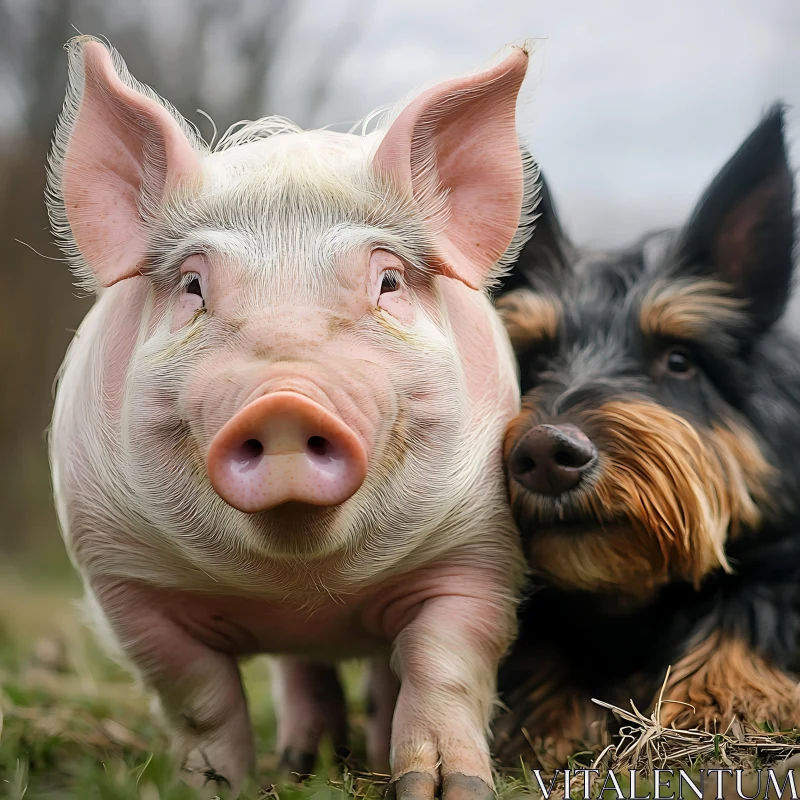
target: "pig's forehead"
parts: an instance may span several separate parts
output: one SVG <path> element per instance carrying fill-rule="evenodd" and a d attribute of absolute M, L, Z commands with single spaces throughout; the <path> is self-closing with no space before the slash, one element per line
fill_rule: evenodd
<path fill-rule="evenodd" d="M 367 172 L 375 142 L 375 135 L 366 137 L 321 130 L 287 133 L 271 136 L 212 153 L 204 159 L 204 174 L 207 182 L 215 188 L 222 188 L 227 184 L 243 180 L 265 178 L 287 181 L 306 181 L 316 172 L 327 178 L 337 175 L 345 182 L 359 173 Z"/>
<path fill-rule="evenodd" d="M 403 191 L 371 170 L 371 157 L 382 133 L 360 136 L 327 131 L 286 132 L 230 146 L 203 157 L 203 185 L 170 196 L 159 232 L 159 248 L 171 258 L 172 252 L 196 246 L 244 254 L 241 259 L 268 264 L 286 259 L 289 255 L 300 264 L 333 260 L 334 254 L 372 242 L 381 242 L 412 264 L 426 264 L 434 248 L 430 224 Z M 256 250 L 257 257 L 243 258 Z"/>
<path fill-rule="evenodd" d="M 252 225 L 284 228 L 289 224 L 301 223 L 308 230 L 349 222 L 359 224 L 373 216 L 377 208 L 384 207 L 396 212 L 408 207 L 406 200 L 370 167 L 376 136 L 365 137 L 324 131 L 310 131 L 277 135 L 214 152 L 203 159 L 203 183 L 195 204 L 207 219 L 238 220 Z"/>

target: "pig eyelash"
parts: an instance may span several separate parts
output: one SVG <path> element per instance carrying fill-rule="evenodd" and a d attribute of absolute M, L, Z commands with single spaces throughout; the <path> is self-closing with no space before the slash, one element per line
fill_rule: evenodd
<path fill-rule="evenodd" d="M 182 277 L 181 285 L 187 294 L 194 294 L 198 296 L 203 300 L 202 288 L 199 274 L 191 272 L 189 273 L 185 273 Z"/>
<path fill-rule="evenodd" d="M 400 288 L 402 275 L 400 271 L 391 269 L 383 271 L 381 278 L 381 283 L 380 294 L 390 293 L 396 291 Z"/>

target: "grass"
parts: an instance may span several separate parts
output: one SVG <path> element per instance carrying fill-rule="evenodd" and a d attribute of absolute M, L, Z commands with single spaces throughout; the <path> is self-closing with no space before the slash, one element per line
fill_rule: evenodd
<path fill-rule="evenodd" d="M 81 622 L 74 601 L 81 593 L 76 581 L 23 581 L 11 574 L 0 574 L 0 797 L 94 800 L 180 800 L 214 796 L 214 791 L 195 792 L 174 779 L 174 767 L 167 753 L 167 738 L 151 714 L 148 694 L 103 654 Z M 258 753 L 258 786 L 249 787 L 247 796 L 325 800 L 336 797 L 380 798 L 384 778 L 348 771 L 342 774 L 328 748 L 321 752 L 318 777 L 301 786 L 279 782 L 274 763 L 275 721 L 269 687 L 268 665 L 264 659 L 253 659 L 242 666 L 251 709 Z M 359 685 L 360 665 L 349 663 L 342 668 L 354 715 L 353 726 L 358 732 L 364 707 L 354 688 Z"/>
<path fill-rule="evenodd" d="M 0 798 L 36 800 L 185 800 L 215 797 L 214 791 L 192 791 L 175 778 L 165 735 L 149 711 L 149 696 L 104 655 L 81 623 L 72 599 L 81 593 L 75 578 L 41 580 L 0 573 Z M 613 709 L 623 722 L 623 736 L 602 752 L 577 753 L 575 760 L 625 776 L 634 768 L 651 775 L 653 768 L 685 769 L 696 775 L 699 767 L 741 766 L 749 769 L 784 760 L 800 749 L 800 738 L 757 729 L 745 731 L 740 725 L 716 734 L 665 729 L 636 710 Z M 322 751 L 317 776 L 300 785 L 279 780 L 274 759 L 275 722 L 269 688 L 268 666 L 264 659 L 253 659 L 243 667 L 259 755 L 256 782 L 245 790 L 244 797 L 280 800 L 376 800 L 382 796 L 386 777 L 338 768 L 329 749 Z M 354 758 L 364 752 L 360 734 L 363 717 L 363 699 L 356 688 L 361 685 L 359 664 L 350 663 L 343 666 L 343 678 L 353 714 Z M 523 766 L 498 778 L 500 800 L 541 795 L 535 776 Z M 645 778 L 637 787 L 640 794 L 652 789 L 650 781 Z M 575 785 L 572 796 L 582 796 L 582 786 Z M 593 796 L 599 795 L 600 783 L 596 781 Z M 557 786 L 553 798 L 564 794 Z"/>

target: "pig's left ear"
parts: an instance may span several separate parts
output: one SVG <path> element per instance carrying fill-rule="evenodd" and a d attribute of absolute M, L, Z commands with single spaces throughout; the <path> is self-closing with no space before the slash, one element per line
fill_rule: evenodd
<path fill-rule="evenodd" d="M 97 289 L 139 274 L 147 253 L 149 226 L 168 189 L 199 173 L 198 139 L 178 114 L 152 92 L 129 75 L 122 60 L 99 41 L 82 35 L 69 42 L 69 83 L 50 158 L 48 205 L 52 226 L 83 287 Z"/>
<path fill-rule="evenodd" d="M 523 168 L 516 128 L 516 99 L 527 69 L 528 55 L 524 49 L 515 49 L 501 64 L 483 73 L 442 83 L 421 94 L 402 111 L 386 133 L 374 157 L 373 165 L 413 197 L 438 233 L 437 267 L 443 274 L 460 280 L 472 288 L 480 289 L 511 243 L 519 226 L 523 200 Z"/>

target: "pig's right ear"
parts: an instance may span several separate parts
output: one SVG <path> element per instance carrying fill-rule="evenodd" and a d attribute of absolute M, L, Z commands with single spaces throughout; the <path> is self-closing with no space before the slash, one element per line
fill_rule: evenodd
<path fill-rule="evenodd" d="M 188 129 L 153 93 L 130 77 L 121 59 L 99 41 L 81 35 L 69 43 L 69 83 L 50 158 L 48 206 L 53 229 L 66 255 L 70 258 L 81 283 L 88 288 L 106 287 L 140 273 L 147 250 L 148 224 L 168 189 L 199 174 L 199 158 Z"/>
<path fill-rule="evenodd" d="M 520 223 L 523 201 L 523 166 L 516 129 L 516 99 L 527 69 L 528 55 L 524 49 L 514 48 L 513 52 L 495 67 L 483 73 L 442 83 L 421 94 L 402 111 L 385 134 L 373 160 L 373 165 L 415 200 L 437 237 L 436 267 L 444 274 L 458 279 L 475 289 L 483 287 L 514 238 Z"/>

